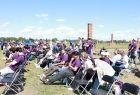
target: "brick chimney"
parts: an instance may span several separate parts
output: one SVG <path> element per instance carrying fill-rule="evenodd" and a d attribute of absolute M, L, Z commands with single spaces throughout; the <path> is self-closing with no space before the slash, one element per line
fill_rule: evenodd
<path fill-rule="evenodd" d="M 92 23 L 88 23 L 88 38 L 92 38 L 92 32 L 93 34 L 92 27 Z"/>

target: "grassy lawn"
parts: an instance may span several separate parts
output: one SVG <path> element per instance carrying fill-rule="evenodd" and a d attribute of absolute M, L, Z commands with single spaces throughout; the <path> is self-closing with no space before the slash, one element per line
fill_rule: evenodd
<path fill-rule="evenodd" d="M 46 85 L 42 84 L 42 83 L 39 79 L 39 75 L 42 74 L 43 70 L 39 68 L 35 68 L 34 64 L 35 62 L 36 61 L 32 61 L 28 66 L 27 64 L 26 70 L 30 70 L 26 72 L 25 75 L 26 81 L 25 92 L 25 94 L 27 89 L 27 92 L 29 88 L 30 89 L 33 91 L 32 95 L 76 95 L 71 91 L 67 91 L 69 90 L 65 87 L 64 87 L 65 85 L 64 84 L 60 84 L 60 85 L 56 83 L 56 85 L 54 82 L 54 85 Z"/>
<path fill-rule="evenodd" d="M 106 43 L 99 43 L 96 45 L 97 49 L 102 49 L 100 48 L 105 47 L 107 49 L 117 49 L 115 48 L 120 49 L 127 49 L 128 47 L 128 43 L 119 43 L 115 44 L 114 42 L 114 44 Z"/>

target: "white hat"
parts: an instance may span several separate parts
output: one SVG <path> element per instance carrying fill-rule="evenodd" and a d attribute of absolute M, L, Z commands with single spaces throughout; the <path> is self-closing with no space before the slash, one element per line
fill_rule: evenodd
<path fill-rule="evenodd" d="M 43 46 L 43 48 L 47 48 L 47 46 Z"/>
<path fill-rule="evenodd" d="M 103 51 L 102 53 L 101 51 L 101 55 L 110 55 L 109 52 L 107 52 Z"/>

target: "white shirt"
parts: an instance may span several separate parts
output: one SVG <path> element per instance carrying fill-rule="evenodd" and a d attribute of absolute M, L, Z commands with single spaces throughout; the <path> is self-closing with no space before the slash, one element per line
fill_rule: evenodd
<path fill-rule="evenodd" d="M 112 66 L 114 66 L 117 61 L 121 60 L 121 58 L 122 58 L 120 54 L 115 55 L 112 59 L 112 63 L 113 62 Z"/>
<path fill-rule="evenodd" d="M 52 50 L 49 50 L 45 56 L 46 57 L 48 58 L 46 59 L 53 59 L 52 53 L 53 54 Z"/>
<path fill-rule="evenodd" d="M 96 66 L 97 70 L 97 73 L 99 82 L 101 82 L 103 76 L 106 75 L 113 76 L 115 74 L 115 70 L 111 67 L 113 66 L 111 66 L 104 61 L 103 61 L 99 59 L 95 59 L 95 64 L 97 67 Z"/>
<path fill-rule="evenodd" d="M 85 60 L 87 61 L 83 61 L 83 65 L 84 69 L 83 72 L 86 72 L 84 71 L 90 68 L 93 68 L 93 64 L 91 60 L 89 59 Z"/>
<path fill-rule="evenodd" d="M 111 66 L 114 66 L 116 62 L 120 62 L 119 61 L 123 63 L 125 64 L 122 64 L 126 67 L 124 68 L 128 68 L 129 63 L 128 62 L 129 59 L 127 55 L 122 56 L 119 54 L 118 54 L 114 56 L 112 60 L 113 61 L 113 65 Z"/>
<path fill-rule="evenodd" d="M 124 63 L 125 68 L 128 68 L 129 63 L 128 62 L 129 59 L 127 55 L 125 55 L 122 57 L 122 61 L 126 63 Z"/>

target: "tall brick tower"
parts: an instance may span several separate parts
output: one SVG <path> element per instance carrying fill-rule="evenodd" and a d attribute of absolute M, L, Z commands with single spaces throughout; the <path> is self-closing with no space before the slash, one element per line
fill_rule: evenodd
<path fill-rule="evenodd" d="M 93 34 L 92 27 L 92 23 L 88 23 L 88 36 L 86 37 L 91 38 L 92 38 L 92 32 Z"/>
<path fill-rule="evenodd" d="M 114 36 L 115 35 L 111 34 L 111 44 L 115 43 L 114 42 Z"/>

